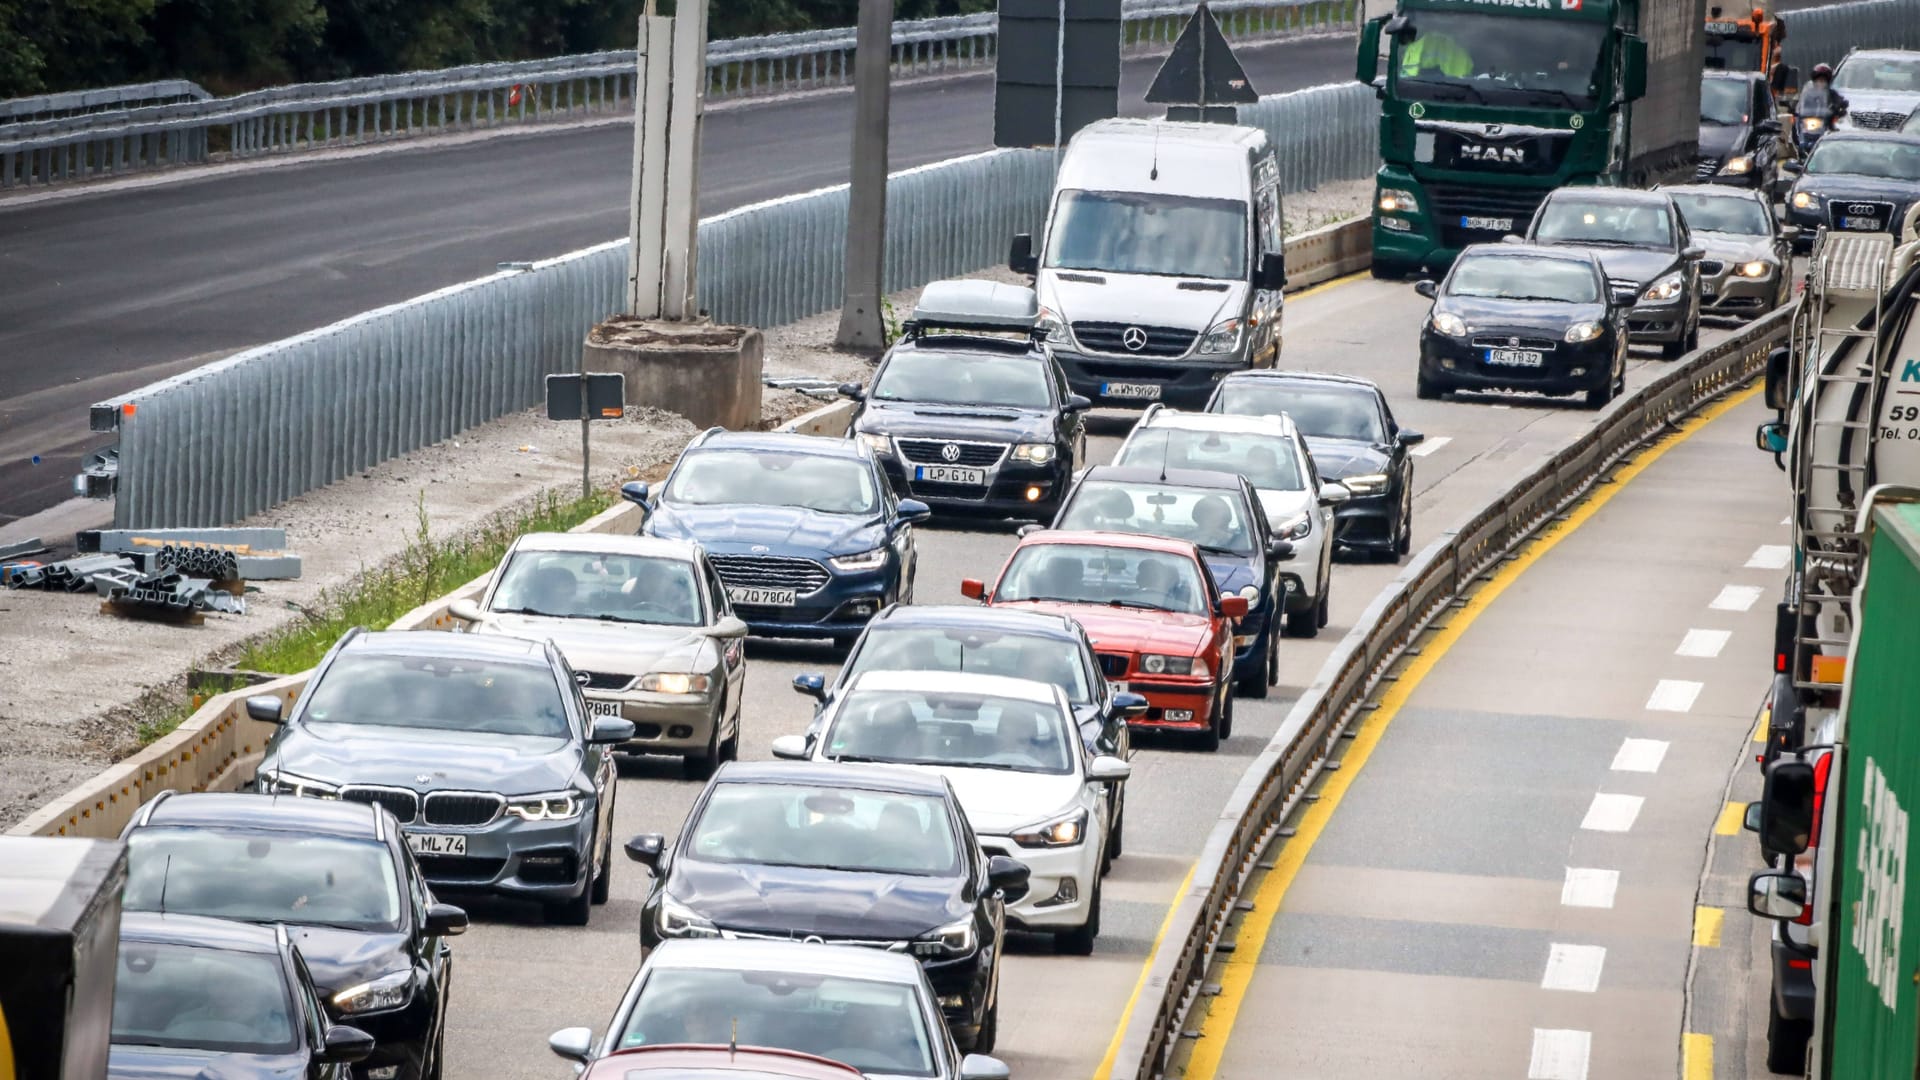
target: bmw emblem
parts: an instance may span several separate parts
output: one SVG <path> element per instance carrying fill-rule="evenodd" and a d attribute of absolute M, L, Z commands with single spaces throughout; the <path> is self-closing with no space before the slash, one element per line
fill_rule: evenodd
<path fill-rule="evenodd" d="M 951 443 L 947 443 L 942 448 L 940 452 L 943 460 L 949 462 L 957 462 L 961 455 L 961 449 L 957 444 Z"/>
<path fill-rule="evenodd" d="M 753 545 L 750 549 L 752 553 L 759 554 L 764 554 L 770 552 L 770 547 L 763 545 Z"/>
<path fill-rule="evenodd" d="M 424 785 L 431 782 L 433 778 L 431 774 L 417 774 L 415 778 L 416 783 Z"/>
<path fill-rule="evenodd" d="M 1140 327 L 1128 327 L 1122 332 L 1121 342 L 1129 351 L 1138 352 L 1146 346 L 1148 338 L 1146 332 Z"/>

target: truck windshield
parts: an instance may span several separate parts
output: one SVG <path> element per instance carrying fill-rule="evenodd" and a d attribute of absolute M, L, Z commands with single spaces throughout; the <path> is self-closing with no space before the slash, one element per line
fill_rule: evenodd
<path fill-rule="evenodd" d="M 1600 24 L 1481 13 L 1421 10 L 1411 15 L 1413 35 L 1395 40 L 1392 62 L 1397 79 L 1395 93 L 1403 99 L 1528 105 L 1535 107 L 1589 109 L 1602 95 L 1599 62 L 1607 28 Z"/>
<path fill-rule="evenodd" d="M 1150 193 L 1067 190 L 1060 194 L 1051 225 L 1045 265 L 1051 268 L 1222 280 L 1246 278 L 1247 208 L 1244 200 L 1190 197 Z"/>
<path fill-rule="evenodd" d="M 1747 82 L 1739 79 L 1710 77 L 1702 80 L 1700 111 L 1702 122 L 1720 125 L 1742 125 L 1748 123 L 1751 98 Z"/>
<path fill-rule="evenodd" d="M 1751 71 L 1762 70 L 1764 42 L 1748 29 L 1730 23 L 1715 24 L 1709 23 L 1707 29 L 1704 65 L 1708 70 Z"/>

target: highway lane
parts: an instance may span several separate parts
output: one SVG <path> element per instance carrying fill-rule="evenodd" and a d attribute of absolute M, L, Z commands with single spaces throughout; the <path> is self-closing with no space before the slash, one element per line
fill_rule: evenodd
<path fill-rule="evenodd" d="M 330 157 L 39 202 L 0 202 L 0 524 L 60 501 L 84 451 L 106 443 L 86 431 L 86 406 L 188 366 L 180 361 L 278 339 L 493 271 L 499 261 L 546 258 L 625 235 L 633 142 L 630 125 L 609 123 L 558 131 L 528 130 L 454 145 L 426 143 L 358 157 Z M 845 182 L 851 138 L 852 94 L 829 92 L 718 108 L 708 115 L 703 136 L 700 210 L 704 214 Z M 993 83 L 986 73 L 900 85 L 892 101 L 890 163 L 896 170 L 990 148 Z M 1351 42 L 1330 38 L 1243 48 L 1240 54 L 1257 89 L 1268 94 L 1352 77 Z M 1125 64 L 1122 98 L 1128 113 L 1145 115 L 1141 97 L 1160 60 L 1146 57 Z"/>
<path fill-rule="evenodd" d="M 1228 791 L 1276 728 L 1286 710 L 1371 597 L 1398 572 L 1390 565 L 1344 564 L 1336 567 L 1332 626 L 1316 640 L 1285 642 L 1281 683 L 1267 702 L 1239 702 L 1235 736 L 1211 756 L 1160 740 L 1138 753 L 1130 786 L 1127 850 L 1104 887 L 1103 934 L 1092 958 L 1055 957 L 1046 938 L 1016 941 L 1003 976 L 1000 1051 L 1023 1077 L 1091 1076 L 1104 1057 L 1166 910 Z M 1592 424 L 1595 414 L 1543 401 L 1420 402 L 1414 398 L 1411 348 L 1414 335 L 1427 307 L 1407 286 L 1352 278 L 1290 301 L 1286 365 L 1352 372 L 1377 379 L 1388 389 L 1401 424 L 1426 432 L 1437 449 L 1416 463 L 1416 544 L 1469 516 L 1521 469 L 1535 463 Z M 585 930 L 543 927 L 534 912 L 486 905 L 472 931 L 458 943 L 448 1063 L 456 1076 L 485 1069 L 503 1078 L 561 1075 L 543 1045 L 546 1033 L 574 1023 L 603 1025 L 638 961 L 637 916 L 647 882 L 641 869 L 625 862 L 615 869 L 614 898 Z M 751 648 L 742 755 L 763 760 L 772 737 L 803 730 L 812 703 L 790 691 L 791 678 L 803 670 L 832 671 L 837 655 L 822 646 L 756 642 Z M 917 594 L 922 603 L 957 602 L 960 577 L 992 575 L 1014 543 L 1010 529 L 931 528 L 923 531 Z M 678 778 L 677 764 L 645 761 L 621 782 L 617 813 L 620 837 L 645 830 L 675 834 L 699 786 Z M 1628 383 L 1638 385 L 1662 362 L 1637 358 Z M 1118 443 L 1110 434 L 1094 440 L 1092 456 L 1104 460 Z"/>

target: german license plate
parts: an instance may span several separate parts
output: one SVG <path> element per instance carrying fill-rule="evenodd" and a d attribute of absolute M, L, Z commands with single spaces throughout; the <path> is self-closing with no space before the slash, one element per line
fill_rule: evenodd
<path fill-rule="evenodd" d="M 1487 351 L 1487 362 L 1491 364 L 1511 366 L 1538 367 L 1543 364 L 1544 356 L 1541 351 L 1506 348 L 1494 348 Z"/>
<path fill-rule="evenodd" d="M 1142 383 L 1110 382 L 1102 385 L 1101 392 L 1103 397 L 1148 400 L 1158 400 L 1162 393 L 1162 388 L 1159 384 Z"/>
<path fill-rule="evenodd" d="M 1515 224 L 1513 217 L 1486 217 L 1464 216 L 1459 219 L 1462 229 L 1485 231 L 1512 232 Z"/>
<path fill-rule="evenodd" d="M 467 852 L 467 836 L 452 834 L 406 833 L 406 837 L 410 849 L 417 855 L 465 856 Z"/>
<path fill-rule="evenodd" d="M 795 604 L 797 596 L 796 590 L 758 587 L 730 587 L 727 592 L 732 603 L 738 605 L 766 607 L 789 607 Z"/>
<path fill-rule="evenodd" d="M 918 466 L 915 470 L 915 480 L 920 481 L 973 485 L 983 485 L 987 482 L 985 469 L 935 465 L 936 466 Z"/>
<path fill-rule="evenodd" d="M 597 718 L 601 717 L 615 719 L 621 719 L 621 707 L 618 702 L 587 699 L 587 704 L 589 715 Z"/>
<path fill-rule="evenodd" d="M 1841 229 L 1852 231 L 1875 232 L 1884 230 L 1879 218 L 1873 217 L 1844 216 L 1840 218 L 1839 225 Z"/>

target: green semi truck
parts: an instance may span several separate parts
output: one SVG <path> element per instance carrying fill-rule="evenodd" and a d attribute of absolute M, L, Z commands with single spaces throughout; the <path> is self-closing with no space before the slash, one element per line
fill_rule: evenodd
<path fill-rule="evenodd" d="M 1392 11 L 1367 18 L 1360 33 L 1355 76 L 1374 87 L 1382 102 L 1372 236 L 1374 274 L 1386 278 L 1443 270 L 1465 246 L 1523 232 L 1546 193 L 1567 184 L 1645 186 L 1694 176 L 1705 21 L 1705 0 L 1397 0 Z"/>

